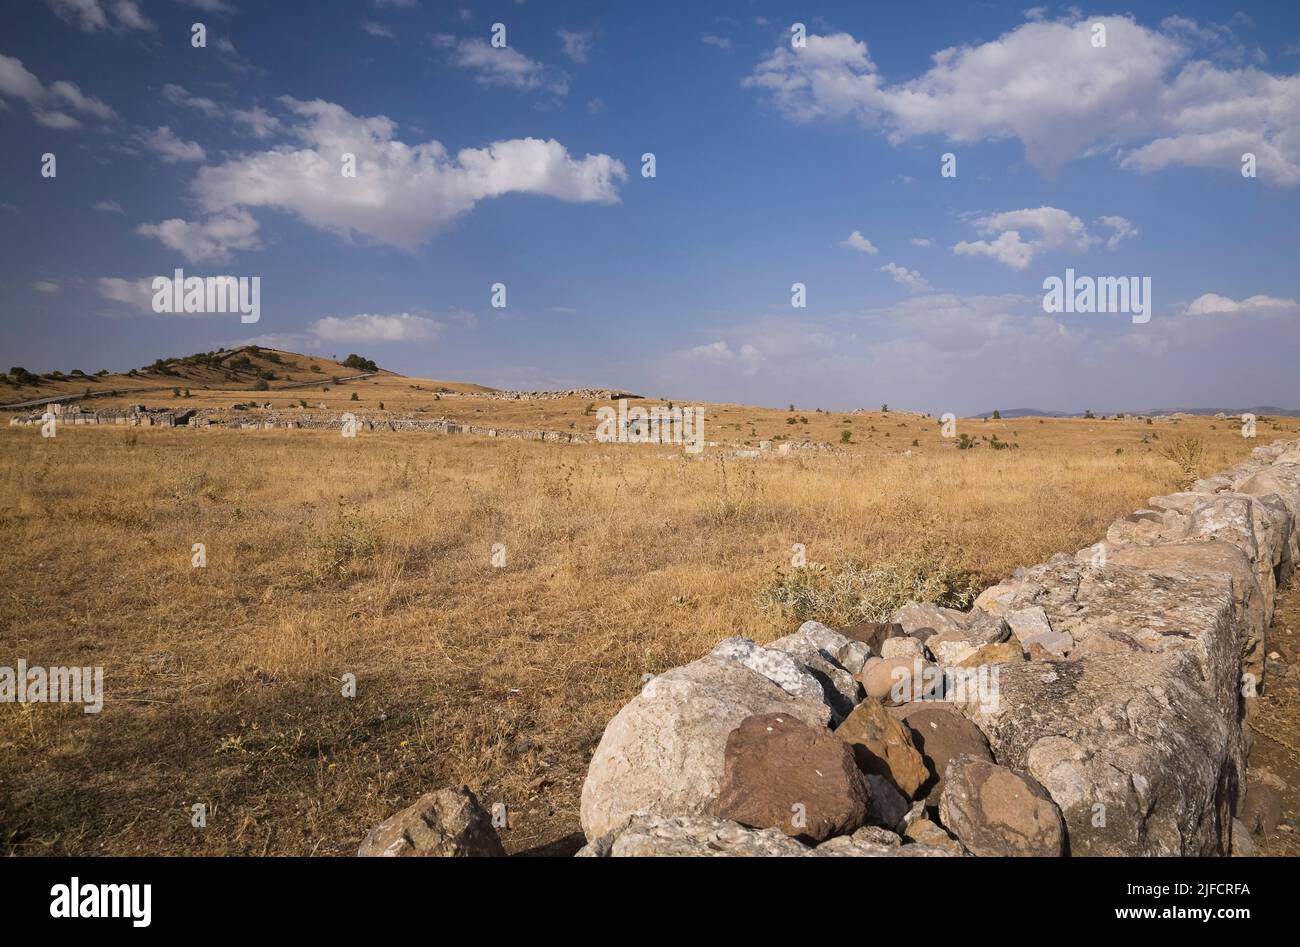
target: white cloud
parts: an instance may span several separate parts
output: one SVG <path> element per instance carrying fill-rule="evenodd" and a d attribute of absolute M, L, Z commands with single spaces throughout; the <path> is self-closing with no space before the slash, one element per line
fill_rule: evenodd
<path fill-rule="evenodd" d="M 707 33 L 702 35 L 701 42 L 707 45 L 711 45 L 721 49 L 727 49 L 731 47 L 731 42 L 730 38 Z"/>
<path fill-rule="evenodd" d="M 1238 301 L 1218 294 L 1206 293 L 1194 300 L 1187 306 L 1187 314 L 1192 315 L 1225 314 L 1296 310 L 1298 305 L 1296 300 L 1262 295 L 1255 295 Z"/>
<path fill-rule="evenodd" d="M 909 242 L 913 245 L 920 247 L 934 247 L 933 241 L 928 238 L 912 237 Z"/>
<path fill-rule="evenodd" d="M 881 272 L 888 272 L 898 284 L 902 285 L 910 292 L 921 292 L 930 290 L 930 284 L 916 271 L 910 270 L 891 261 L 880 268 Z"/>
<path fill-rule="evenodd" d="M 712 343 L 693 347 L 684 353 L 685 357 L 694 361 L 701 361 L 714 365 L 735 365 L 745 374 L 753 374 L 757 372 L 765 358 L 756 346 L 746 343 L 734 350 L 725 340 L 719 340 Z"/>
<path fill-rule="evenodd" d="M 1194 45 L 1183 21 L 1167 22 L 1163 30 L 1142 27 L 1128 17 L 1112 16 L 1083 20 L 1026 22 L 987 43 L 938 50 L 928 71 L 916 79 L 890 85 L 879 72 L 864 43 L 845 33 L 808 36 L 804 49 L 782 45 L 756 66 L 744 84 L 765 92 L 774 106 L 793 122 L 849 117 L 884 133 L 893 143 L 933 133 L 957 144 L 1011 138 L 1021 141 L 1030 164 L 1051 174 L 1081 155 L 1111 151 L 1121 158 L 1121 167 L 1141 172 L 1178 164 L 1237 171 L 1243 150 L 1257 153 L 1260 177 L 1290 187 L 1300 182 L 1300 74 L 1275 76 L 1252 66 L 1228 69 L 1192 57 Z M 1091 46 L 1092 23 L 1106 24 L 1107 47 Z"/>
<path fill-rule="evenodd" d="M 1111 250 L 1117 249 L 1120 242 L 1126 238 L 1137 236 L 1138 232 L 1131 222 L 1121 216 L 1110 215 L 1097 218 L 1097 223 L 1110 229 L 1112 233 L 1107 239 L 1107 247 Z"/>
<path fill-rule="evenodd" d="M 963 255 L 985 255 L 1017 270 L 1024 270 L 1035 257 L 1046 251 L 1062 249 L 1082 254 L 1094 246 L 1098 238 L 1089 233 L 1083 220 L 1062 209 L 1048 206 L 1040 206 L 977 217 L 973 222 L 980 234 L 990 239 L 960 242 L 953 247 L 954 254 Z M 1136 235 L 1137 231 L 1128 219 L 1118 216 L 1102 216 L 1096 221 L 1111 232 L 1106 242 L 1110 249 L 1114 250 L 1122 239 Z"/>
<path fill-rule="evenodd" d="M 873 255 L 878 254 L 878 249 L 858 231 L 855 230 L 844 240 L 839 243 L 840 247 L 851 249 Z"/>
<path fill-rule="evenodd" d="M 588 62 L 593 40 L 593 33 L 589 31 L 570 31 L 561 29 L 556 32 L 562 43 L 562 50 L 565 56 L 575 63 L 584 64 Z"/>
<path fill-rule="evenodd" d="M 279 120 L 259 106 L 255 106 L 249 109 L 236 109 L 231 112 L 231 116 L 234 121 L 247 129 L 252 136 L 259 139 L 266 138 L 280 130 L 281 124 Z"/>
<path fill-rule="evenodd" d="M 235 8 L 224 0 L 179 0 L 184 4 L 204 12 L 228 15 L 238 12 Z"/>
<path fill-rule="evenodd" d="M 140 235 L 157 239 L 165 246 L 179 253 L 189 262 L 224 262 L 230 259 L 232 250 L 256 250 L 261 248 L 258 222 L 246 211 L 236 209 L 214 214 L 201 221 L 193 222 L 178 218 L 169 219 L 155 224 L 148 223 L 137 226 L 135 232 Z"/>
<path fill-rule="evenodd" d="M 219 115 L 221 110 L 215 101 L 207 98 L 193 95 L 180 85 L 168 83 L 163 86 L 162 93 L 164 99 L 173 104 L 195 109 L 210 117 Z"/>
<path fill-rule="evenodd" d="M 961 241 L 952 248 L 955 254 L 962 255 L 981 255 L 988 256 L 1014 269 L 1023 270 L 1028 266 L 1034 256 L 1035 250 L 1033 246 L 1022 241 L 1018 231 L 1008 231 L 1001 234 L 993 241 Z"/>
<path fill-rule="evenodd" d="M 117 201 L 110 199 L 97 201 L 93 208 L 100 211 L 123 214 L 124 210 Z"/>
<path fill-rule="evenodd" d="M 185 142 L 171 131 L 169 126 L 162 126 L 156 129 L 140 134 L 140 141 L 166 163 L 191 162 L 200 162 L 206 160 L 206 154 L 203 148 L 195 142 Z"/>
<path fill-rule="evenodd" d="M 64 21 L 86 32 L 96 32 L 107 29 L 120 30 L 153 31 L 156 27 L 142 12 L 136 0 L 46 0 L 46 5 Z"/>
<path fill-rule="evenodd" d="M 16 58 L 0 54 L 0 98 L 20 99 L 28 104 L 36 121 L 43 126 L 56 129 L 71 129 L 80 127 L 80 121 L 65 112 L 65 108 L 102 121 L 109 121 L 115 117 L 113 110 L 99 99 L 83 94 L 76 84 L 61 80 L 53 82 L 48 88 Z"/>
<path fill-rule="evenodd" d="M 308 328 L 322 341 L 356 343 L 380 343 L 436 340 L 444 326 L 429 318 L 403 313 L 384 315 L 361 314 L 344 317 L 329 316 L 315 321 Z"/>
<path fill-rule="evenodd" d="M 363 21 L 361 25 L 364 32 L 371 36 L 376 38 L 395 39 L 396 35 L 392 30 L 381 24 L 371 21 Z"/>
<path fill-rule="evenodd" d="M 531 59 L 511 46 L 496 48 L 480 37 L 456 42 L 453 58 L 454 64 L 473 71 L 477 83 L 489 87 L 504 87 L 533 92 L 544 92 L 564 97 L 568 91 L 568 77 L 562 72 Z"/>
<path fill-rule="evenodd" d="M 148 313 L 153 313 L 152 302 L 153 297 L 152 282 L 151 278 L 126 279 L 118 277 L 101 277 L 96 280 L 97 291 L 106 298 L 127 305 L 137 310 Z"/>
<path fill-rule="evenodd" d="M 59 292 L 60 287 L 57 282 L 46 280 L 41 280 L 31 283 L 32 288 L 40 292 L 50 294 Z"/>
<path fill-rule="evenodd" d="M 395 123 L 383 116 L 357 117 L 338 105 L 318 100 L 307 103 L 285 98 L 284 104 L 298 119 L 289 130 L 301 143 L 301 147 L 284 145 L 200 169 L 191 188 L 208 213 L 227 212 L 235 208 L 270 207 L 291 211 L 310 225 L 348 238 L 355 232 L 387 245 L 413 250 L 484 199 L 511 193 L 535 194 L 572 202 L 618 203 L 617 182 L 627 179 L 623 163 L 603 154 L 574 159 L 558 141 L 527 138 L 494 142 L 481 149 L 464 149 L 453 156 L 437 140 L 411 146 L 395 138 Z M 357 157 L 357 177 L 342 179 L 339 156 L 348 151 Z"/>

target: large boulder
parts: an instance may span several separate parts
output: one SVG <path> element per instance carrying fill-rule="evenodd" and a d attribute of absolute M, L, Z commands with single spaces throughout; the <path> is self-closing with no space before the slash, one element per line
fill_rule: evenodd
<path fill-rule="evenodd" d="M 813 850 L 775 828 L 753 829 L 725 820 L 708 816 L 679 816 L 668 818 L 651 816 L 634 818 L 614 836 L 590 847 L 592 851 L 580 851 L 579 855 L 591 854 L 618 857 L 801 857 L 812 855 Z"/>
<path fill-rule="evenodd" d="M 588 840 L 603 836 L 635 814 L 675 815 L 716 814 L 728 734 L 749 716 L 768 713 L 787 713 L 813 726 L 825 726 L 830 720 L 830 708 L 820 700 L 797 699 L 766 678 L 731 659 L 710 656 L 657 676 L 609 722 L 592 759 L 581 796 L 580 818 Z"/>
<path fill-rule="evenodd" d="M 784 712 L 749 716 L 727 737 L 723 777 L 718 800 L 718 816 L 754 828 L 776 828 L 809 844 L 862 827 L 868 815 L 869 787 L 849 748 L 823 727 L 812 727 Z"/>
<path fill-rule="evenodd" d="M 812 702 L 825 701 L 825 695 L 821 683 L 812 675 L 804 664 L 787 652 L 763 647 L 745 637 L 730 637 L 718 643 L 709 656 L 733 661 L 761 675 L 797 699 Z"/>
<path fill-rule="evenodd" d="M 882 659 L 874 658 L 867 661 L 858 678 L 867 697 L 893 704 L 899 704 L 921 699 L 937 699 L 944 695 L 944 676 L 938 665 L 916 658 Z"/>
<path fill-rule="evenodd" d="M 1047 792 L 1032 779 L 1003 766 L 969 756 L 961 756 L 948 763 L 939 809 L 944 826 L 958 838 L 967 850 L 978 856 L 1040 856 L 1055 857 L 1064 854 L 1064 827 L 1060 813 Z"/>
<path fill-rule="evenodd" d="M 1134 546 L 1118 548 L 1110 552 L 1108 561 L 1117 565 L 1127 565 L 1164 571 L 1175 570 L 1195 575 L 1225 575 L 1230 577 L 1238 620 L 1245 632 L 1243 647 L 1243 671 L 1252 676 L 1260 689 L 1264 683 L 1269 622 L 1266 618 L 1265 600 L 1259 585 L 1257 572 L 1247 556 L 1236 546 L 1224 542 L 1209 541 L 1205 542 L 1184 542 L 1153 546 Z"/>
<path fill-rule="evenodd" d="M 821 685 L 825 701 L 832 707 L 833 720 L 839 721 L 850 712 L 861 696 L 861 689 L 855 677 L 872 652 L 870 646 L 839 633 L 818 622 L 810 621 L 805 623 L 795 632 L 767 644 L 768 650 L 786 652 L 802 663 L 806 669 Z"/>
<path fill-rule="evenodd" d="M 909 601 L 898 609 L 893 617 L 893 622 L 901 626 L 903 633 L 909 635 L 923 628 L 928 628 L 941 634 L 947 631 L 961 631 L 966 625 L 966 615 L 957 610 L 928 603 Z"/>
<path fill-rule="evenodd" d="M 962 707 L 985 734 L 999 763 L 1028 774 L 1044 787 L 1063 815 L 1072 855 L 1226 855 L 1229 823 L 1244 764 L 1241 726 L 1230 684 L 1227 696 L 1212 691 L 1193 647 L 1156 653 L 1097 654 L 1085 660 L 1049 664 L 1031 663 L 999 665 L 999 701 Z M 1223 609 L 1231 609 L 1225 592 Z"/>
<path fill-rule="evenodd" d="M 407 857 L 458 857 L 503 856 L 505 852 L 489 814 L 483 809 L 472 791 L 463 786 L 458 788 L 443 788 L 424 795 L 411 806 L 388 818 L 371 829 L 358 851 L 358 856 Z"/>
<path fill-rule="evenodd" d="M 863 828 L 851 835 L 838 837 L 811 848 L 775 829 L 752 829 L 727 820 L 704 816 L 681 816 L 677 817 L 635 817 L 625 826 L 580 850 L 578 856 L 613 857 L 944 857 L 955 853 L 925 844 L 901 845 L 882 836 L 877 829 Z"/>
<path fill-rule="evenodd" d="M 913 744 L 909 729 L 892 717 L 878 700 L 868 697 L 835 729 L 834 735 L 850 747 L 859 767 L 865 772 L 888 778 L 911 800 L 930 777 L 923 758 Z"/>
<path fill-rule="evenodd" d="M 943 786 L 943 776 L 950 762 L 960 756 L 966 756 L 992 763 L 994 759 L 984 734 L 975 724 L 952 707 L 933 702 L 918 702 L 890 709 L 890 714 L 906 725 L 910 732 L 913 744 L 921 754 L 929 776 L 921 788 L 926 793 L 928 805 L 938 806 Z"/>
<path fill-rule="evenodd" d="M 1113 643 L 1115 636 L 1130 637 L 1142 652 L 1190 651 L 1199 663 L 1202 677 L 1211 683 L 1211 690 L 1227 716 L 1236 712 L 1236 690 L 1240 684 L 1240 660 L 1246 640 L 1237 618 L 1233 583 L 1225 573 L 1191 573 L 1175 567 L 1082 564 L 1067 555 L 1028 570 L 1008 602 L 1008 612 L 1040 606 L 1053 631 L 1069 634 L 1078 649 L 1095 636 L 1104 636 Z M 1008 667 L 999 665 L 1005 677 Z"/>

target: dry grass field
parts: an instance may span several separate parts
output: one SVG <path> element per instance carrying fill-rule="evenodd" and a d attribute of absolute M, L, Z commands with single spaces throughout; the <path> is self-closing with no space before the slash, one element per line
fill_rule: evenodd
<path fill-rule="evenodd" d="M 640 445 L 564 445 L 418 433 L 366 433 L 352 440 L 324 432 L 65 427 L 48 440 L 33 426 L 0 429 L 0 655 L 45 665 L 103 665 L 107 702 L 98 716 L 71 705 L 6 705 L 0 715 L 0 851 L 28 854 L 349 854 L 370 826 L 434 787 L 464 782 L 511 814 L 503 839 L 511 851 L 562 850 L 577 828 L 577 802 L 587 762 L 608 718 L 639 689 L 641 678 L 695 658 L 728 634 L 769 640 L 814 617 L 833 625 L 883 614 L 910 596 L 961 604 L 1018 566 L 1097 541 L 1108 523 L 1189 475 L 1160 450 L 1189 434 L 1205 445 L 1199 472 L 1210 473 L 1298 427 L 1294 418 L 1260 424 L 1258 441 L 1243 440 L 1234 421 L 1016 420 L 960 423 L 980 446 L 958 451 L 932 420 L 912 413 L 826 414 L 718 405 L 707 414 L 709 440 L 751 442 L 797 427 L 801 438 L 839 443 L 842 428 L 855 432 L 846 448 L 753 459 Z M 456 398 L 429 408 L 475 423 L 592 430 L 586 404 Z M 415 380 L 393 376 L 378 388 L 426 401 Z M 806 545 L 810 569 L 790 568 L 794 543 Z M 209 806 L 207 828 L 189 824 L 195 803 Z M 191 567 L 192 544 L 206 544 L 207 568 Z M 356 675 L 356 697 L 342 696 L 345 674 Z M 491 563 L 497 543 L 505 545 L 505 568 Z M 1016 447 L 989 449 L 989 435 Z"/>

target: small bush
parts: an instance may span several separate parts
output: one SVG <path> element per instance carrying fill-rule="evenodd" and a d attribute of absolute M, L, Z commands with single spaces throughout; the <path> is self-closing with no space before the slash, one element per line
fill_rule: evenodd
<path fill-rule="evenodd" d="M 982 587 L 978 576 L 952 568 L 944 559 L 925 551 L 867 564 L 851 560 L 836 570 L 817 564 L 787 570 L 777 569 L 772 579 L 759 593 L 758 605 L 765 610 L 774 609 L 791 622 L 817 620 L 834 627 L 844 627 L 864 621 L 887 622 L 896 610 L 910 600 L 935 603 L 942 606 L 961 609 L 968 608 Z"/>

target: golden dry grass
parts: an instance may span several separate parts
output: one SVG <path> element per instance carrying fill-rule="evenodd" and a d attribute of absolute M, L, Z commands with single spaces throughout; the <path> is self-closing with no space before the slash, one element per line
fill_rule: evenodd
<path fill-rule="evenodd" d="M 644 446 L 572 446 L 411 433 L 341 437 L 323 432 L 65 427 L 45 441 L 34 427 L 1 429 L 3 479 L 0 488 L 0 664 L 103 665 L 108 702 L 97 717 L 62 705 L 0 705 L 0 846 L 9 852 L 58 854 L 213 853 L 341 854 L 353 851 L 368 827 L 437 785 L 465 782 L 512 812 L 507 847 L 523 851 L 576 831 L 578 794 L 588 758 L 607 720 L 639 687 L 640 677 L 694 659 L 727 634 L 766 640 L 791 630 L 797 619 L 762 602 L 795 542 L 832 571 L 851 563 L 939 571 L 986 586 L 1015 568 L 1098 540 L 1110 520 L 1175 487 L 1183 472 L 1154 449 L 1175 430 L 1196 432 L 1206 443 L 1203 474 L 1218 470 L 1279 433 L 1261 423 L 1259 442 L 1243 441 L 1235 424 L 1202 419 L 1155 427 L 1134 421 L 1017 420 L 964 426 L 1021 445 L 1014 449 L 957 451 L 924 418 L 891 414 L 920 444 L 909 457 L 878 439 L 849 451 L 752 460 Z M 207 829 L 191 828 L 189 806 L 202 801 L 211 809 Z M 207 545 L 207 569 L 191 568 L 191 545 Z M 506 568 L 490 565 L 494 543 L 507 547 Z M 355 700 L 340 694 L 347 673 L 359 681 Z"/>

